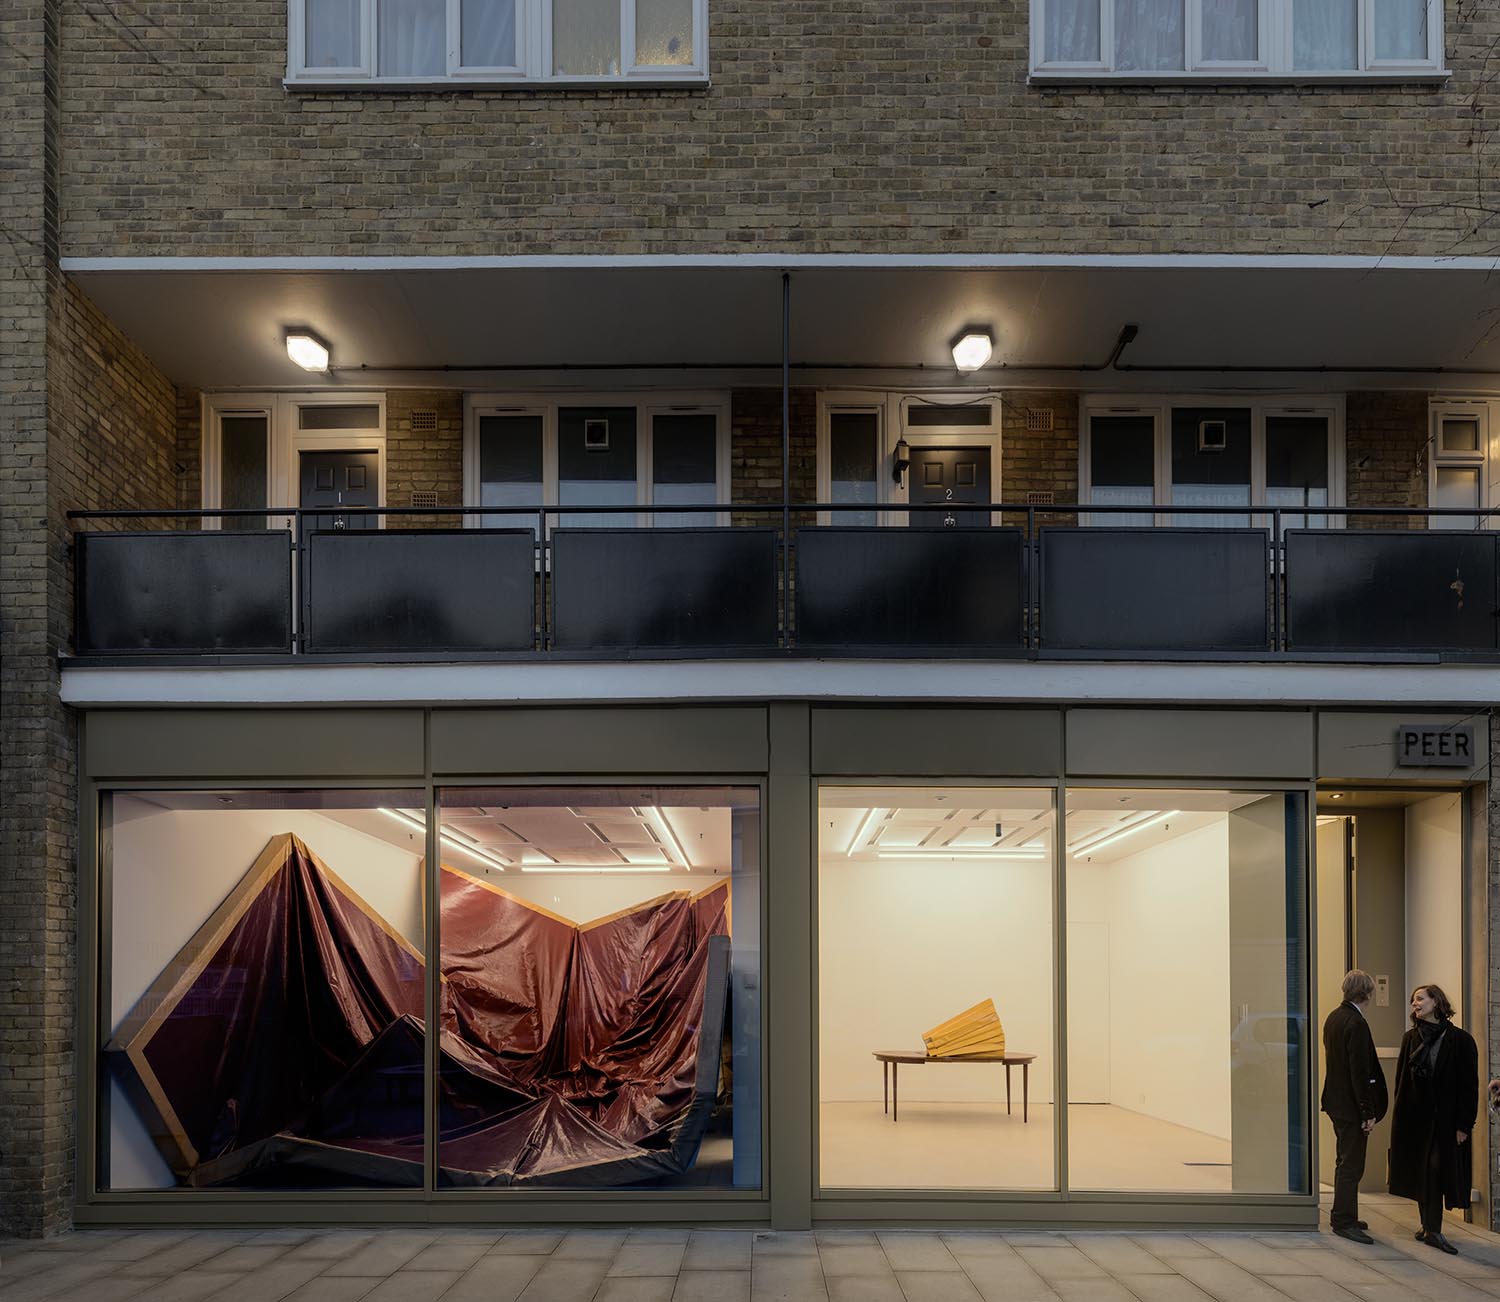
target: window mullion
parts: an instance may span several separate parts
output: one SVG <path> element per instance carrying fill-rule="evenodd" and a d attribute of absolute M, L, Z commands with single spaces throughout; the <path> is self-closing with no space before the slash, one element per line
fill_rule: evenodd
<path fill-rule="evenodd" d="M 362 46 L 363 65 L 367 76 L 374 77 L 378 75 L 377 8 L 377 0 L 361 0 Z"/>
<path fill-rule="evenodd" d="M 635 0 L 620 0 L 619 4 L 621 72 L 627 75 L 634 71 L 637 63 L 635 46 L 636 24 Z"/>
<path fill-rule="evenodd" d="M 454 77 L 462 66 L 461 33 L 461 8 L 462 0 L 446 0 L 446 58 L 447 76 Z"/>
<path fill-rule="evenodd" d="M 1115 0 L 1100 0 L 1100 60 L 1104 67 L 1111 72 L 1115 70 L 1114 17 L 1114 8 Z"/>

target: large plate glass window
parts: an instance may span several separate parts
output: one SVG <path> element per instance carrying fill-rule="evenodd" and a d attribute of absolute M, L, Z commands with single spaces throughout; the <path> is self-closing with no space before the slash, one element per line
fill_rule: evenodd
<path fill-rule="evenodd" d="M 422 795 L 419 791 L 141 791 L 107 793 L 101 819 L 103 916 L 108 920 L 101 940 L 98 1186 L 106 1190 L 421 1187 L 424 1182 L 423 1066 L 425 1029 Z"/>
<path fill-rule="evenodd" d="M 1306 796 L 1291 791 L 1109 790 L 1073 787 L 1066 802 L 1068 1181 L 1070 1189 L 1215 1194 L 1299 1194 L 1308 1189 L 1311 1124 L 1308 1089 L 1311 1027 L 1308 1018 Z"/>
<path fill-rule="evenodd" d="M 288 83 L 305 85 L 542 82 L 580 83 L 704 81 L 707 74 L 707 0 L 290 0 Z"/>
<path fill-rule="evenodd" d="M 438 1185 L 554 1189 L 755 1189 L 761 1185 L 760 825 L 758 789 L 732 786 L 557 787 L 446 788 L 440 798 L 441 1067 Z"/>
<path fill-rule="evenodd" d="M 1165 79 L 1286 77 L 1308 79 L 1442 75 L 1442 0 L 1032 0 L 1032 75 L 1084 78 Z"/>
<path fill-rule="evenodd" d="M 823 1189 L 1046 1190 L 1056 1188 L 1054 1110 L 1053 909 L 1055 802 L 1051 789 L 906 786 L 821 787 L 818 806 L 819 1048 L 819 1183 Z"/>

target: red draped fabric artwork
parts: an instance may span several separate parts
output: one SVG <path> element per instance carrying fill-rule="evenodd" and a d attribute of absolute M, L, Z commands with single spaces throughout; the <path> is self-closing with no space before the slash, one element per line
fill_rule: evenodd
<path fill-rule="evenodd" d="M 419 1185 L 423 1182 L 424 965 L 420 954 L 292 834 L 274 837 L 247 874 L 124 1019 L 105 1053 L 178 1180 L 194 1186 L 267 1183 Z M 582 1186 L 635 1183 L 680 1173 L 691 1166 L 715 1099 L 726 996 L 730 890 L 725 880 L 697 894 L 680 890 L 581 926 L 446 865 L 440 875 L 443 962 L 439 989 L 438 1154 L 440 1182 L 455 1185 L 556 1184 Z"/>

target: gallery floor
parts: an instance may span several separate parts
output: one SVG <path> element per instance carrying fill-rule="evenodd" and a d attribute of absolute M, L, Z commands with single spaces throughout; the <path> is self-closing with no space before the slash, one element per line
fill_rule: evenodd
<path fill-rule="evenodd" d="M 994 1105 L 902 1100 L 899 1121 L 894 1124 L 879 1102 L 834 1102 L 821 1105 L 820 1184 L 825 1188 L 1054 1189 L 1054 1122 L 1052 1105 L 1031 1105 L 1029 1122 L 1023 1122 L 1018 1097 L 1009 1116 L 1003 1103 Z M 1226 1192 L 1231 1189 L 1230 1142 L 1110 1105 L 1084 1105 L 1071 1108 L 1069 1138 L 1072 1188 L 1100 1190 Z"/>

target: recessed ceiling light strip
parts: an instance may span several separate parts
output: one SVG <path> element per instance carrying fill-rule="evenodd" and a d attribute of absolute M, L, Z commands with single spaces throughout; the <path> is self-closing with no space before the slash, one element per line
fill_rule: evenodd
<path fill-rule="evenodd" d="M 1037 851 L 997 849 L 964 849 L 960 848 L 924 849 L 915 848 L 908 850 L 883 850 L 876 852 L 879 859 L 914 860 L 939 860 L 983 862 L 999 860 L 1040 861 L 1047 858 L 1046 851 Z"/>
<path fill-rule="evenodd" d="M 439 839 L 441 843 L 501 871 L 506 871 L 507 865 L 497 857 L 453 837 L 450 833 L 439 830 Z M 379 807 L 379 812 L 425 835 L 427 830 L 425 821 L 414 817 L 400 810 L 383 807 Z"/>
<path fill-rule="evenodd" d="M 610 874 L 671 873 L 672 865 L 583 865 L 549 864 L 547 865 L 522 865 L 520 871 L 524 873 L 555 873 L 570 874 L 579 873 Z"/>
<path fill-rule="evenodd" d="M 1087 844 L 1071 852 L 1075 858 L 1116 843 L 1134 834 L 1178 815 L 1182 811 L 1172 810 L 1157 814 L 1145 820 L 1140 821 L 1125 829 L 1111 834 Z"/>
<path fill-rule="evenodd" d="M 872 807 L 861 821 L 846 848 L 846 856 L 852 858 L 856 850 L 862 847 L 870 829 L 882 811 L 879 807 Z"/>
<path fill-rule="evenodd" d="M 668 818 L 663 808 L 653 806 L 651 811 L 655 821 L 666 834 L 667 841 L 676 851 L 684 868 L 691 871 L 693 867 L 683 844 L 674 827 Z"/>

